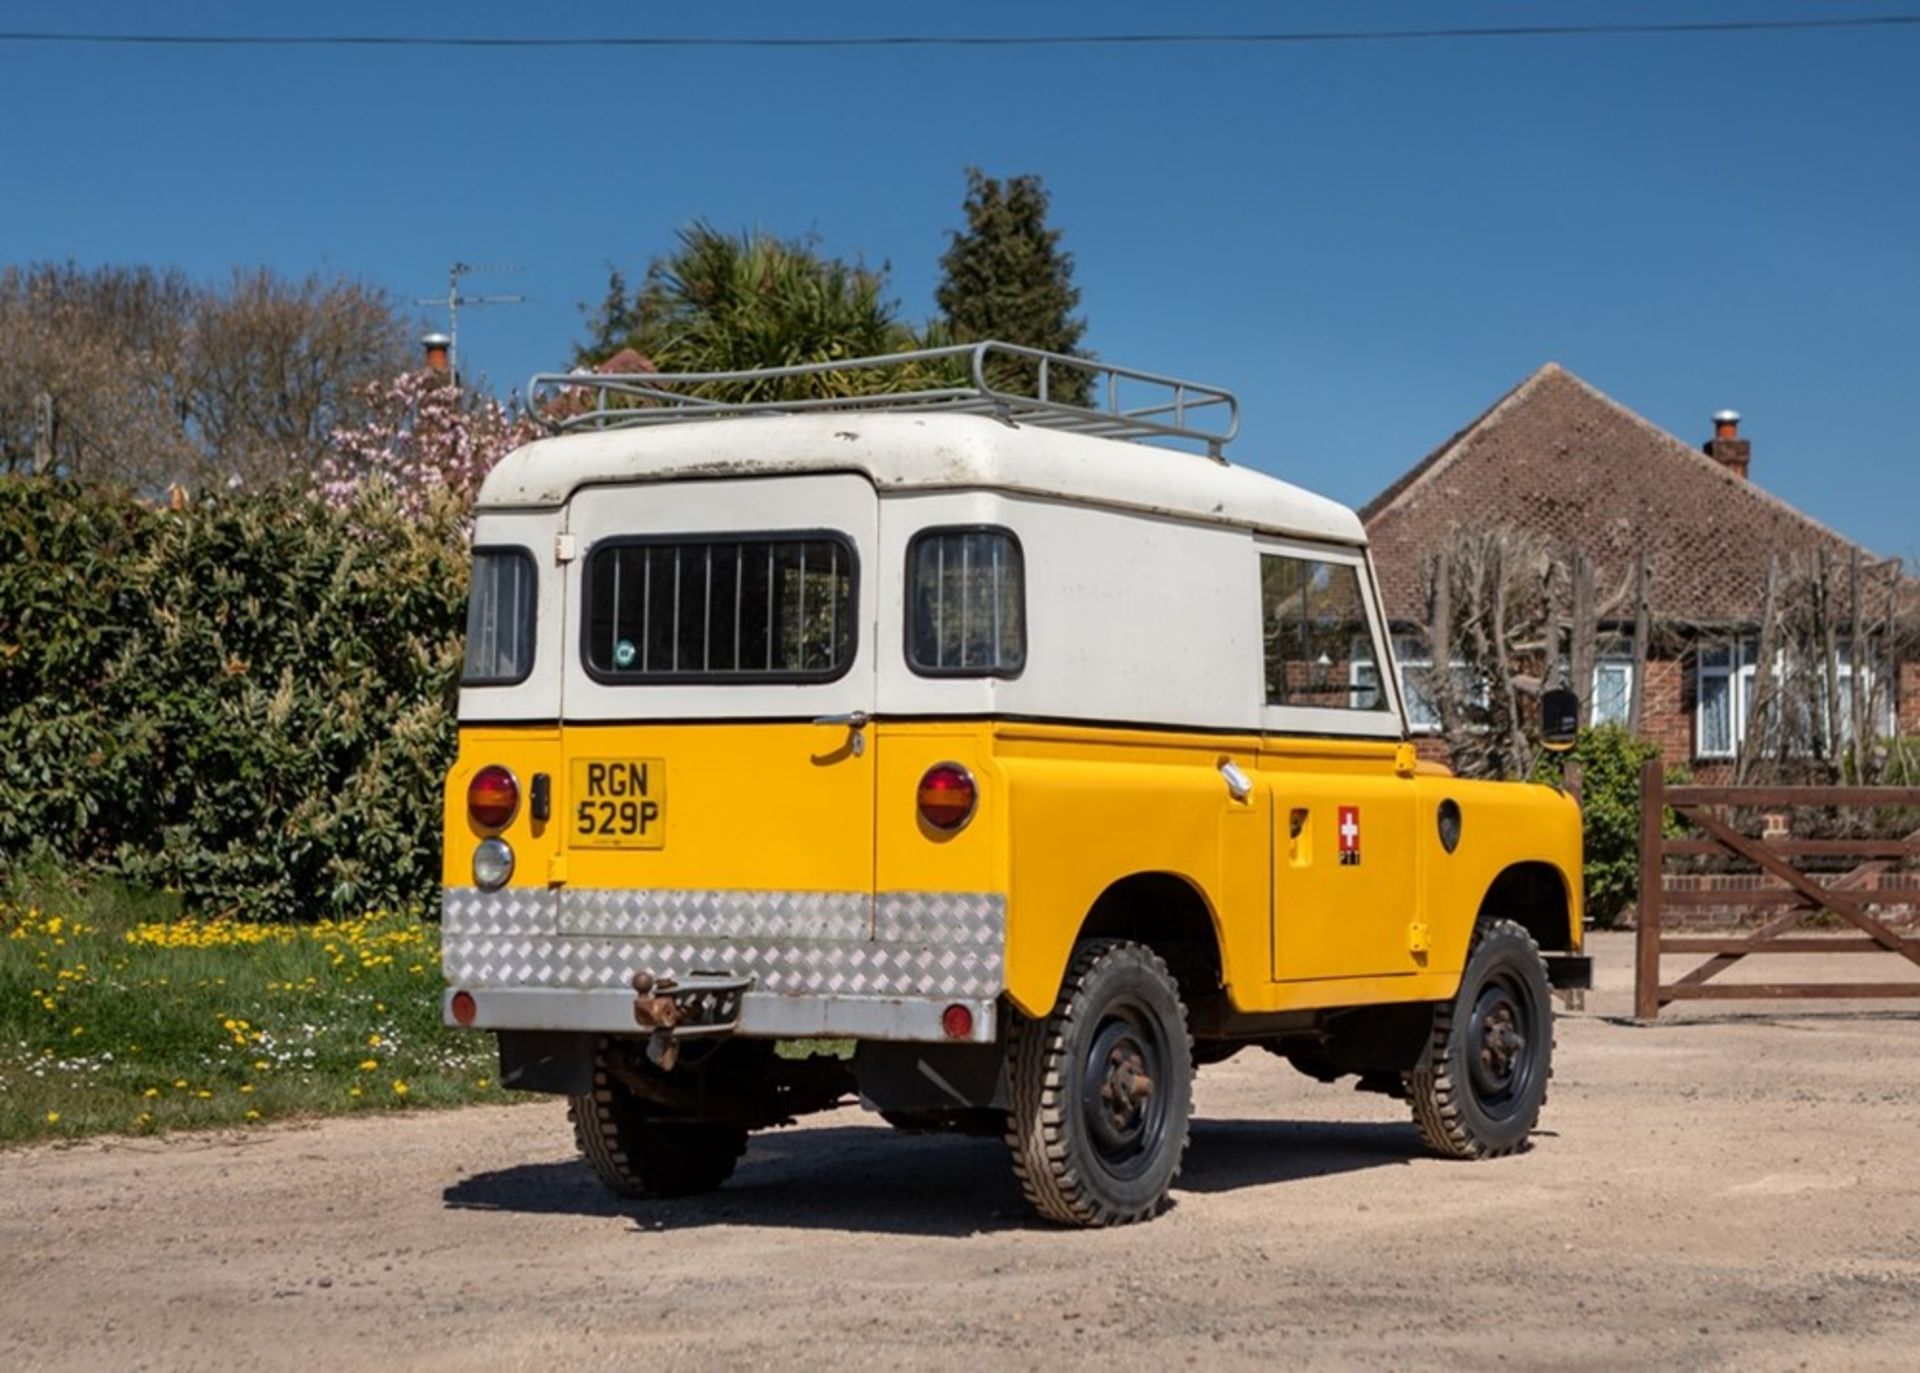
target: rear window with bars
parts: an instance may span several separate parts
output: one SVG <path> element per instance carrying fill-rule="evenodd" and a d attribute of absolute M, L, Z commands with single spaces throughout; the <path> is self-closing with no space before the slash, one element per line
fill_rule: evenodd
<path fill-rule="evenodd" d="M 471 577 L 462 684 L 469 686 L 515 685 L 529 676 L 533 661 L 535 633 L 535 564 L 530 552 L 517 548 L 476 548 Z"/>
<path fill-rule="evenodd" d="M 1023 669 L 1026 650 L 1023 555 L 1018 540 L 1009 530 L 993 527 L 931 529 L 915 536 L 908 553 L 908 661 L 914 671 L 925 676 L 1015 676 Z"/>
<path fill-rule="evenodd" d="M 598 545 L 587 560 L 584 626 L 586 663 L 593 676 L 617 683 L 831 681 L 846 671 L 855 651 L 854 618 L 856 563 L 852 545 L 840 534 L 812 531 L 792 534 L 620 540 Z"/>

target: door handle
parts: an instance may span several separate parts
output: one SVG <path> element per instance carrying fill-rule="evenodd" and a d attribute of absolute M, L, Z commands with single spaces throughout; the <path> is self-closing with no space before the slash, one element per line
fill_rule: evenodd
<path fill-rule="evenodd" d="M 1253 790 L 1253 783 L 1244 771 L 1230 759 L 1224 759 L 1219 763 L 1218 768 L 1234 800 L 1244 802 L 1248 800 Z"/>
<path fill-rule="evenodd" d="M 855 758 L 864 754 L 864 730 L 870 721 L 868 712 L 856 711 L 816 717 L 812 722 L 815 726 L 843 726 L 850 730 L 849 748 Z"/>
<path fill-rule="evenodd" d="M 857 731 L 863 729 L 869 722 L 869 714 L 863 711 L 854 711 L 845 713 L 828 715 L 815 718 L 812 723 L 817 726 L 841 725 Z"/>

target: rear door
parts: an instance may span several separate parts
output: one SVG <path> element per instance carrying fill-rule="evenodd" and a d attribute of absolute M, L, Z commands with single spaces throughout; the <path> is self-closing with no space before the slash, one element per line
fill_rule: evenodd
<path fill-rule="evenodd" d="M 877 506 L 874 490 L 862 476 L 822 475 L 591 488 L 574 496 L 569 526 L 574 553 L 568 572 L 570 632 L 563 686 L 563 757 L 552 810 L 564 856 L 557 879 L 568 887 L 686 893 L 688 911 L 705 909 L 701 894 L 719 891 L 862 894 L 870 921 L 873 866 L 875 739 L 866 721 L 875 699 L 874 576 Z"/>

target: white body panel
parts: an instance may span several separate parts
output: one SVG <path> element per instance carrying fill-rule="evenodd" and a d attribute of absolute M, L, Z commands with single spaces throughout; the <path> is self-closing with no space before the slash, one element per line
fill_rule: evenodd
<path fill-rule="evenodd" d="M 1101 723 L 1379 737 L 1404 733 L 1395 673 L 1382 673 L 1392 708 L 1368 712 L 1264 704 L 1259 552 L 1286 552 L 1359 567 L 1376 643 L 1386 645 L 1358 518 L 1345 508 L 1276 480 L 1189 454 L 958 415 L 881 414 L 741 418 L 543 440 L 506 458 L 487 481 L 477 518 L 477 545 L 519 544 L 532 550 L 539 575 L 535 668 L 522 685 L 463 689 L 463 721 L 560 719 L 583 720 L 815 717 L 863 710 L 891 716 L 1021 716 Z M 586 570 L 596 540 L 622 536 L 808 529 L 843 532 L 858 550 L 856 658 L 847 674 L 829 683 L 628 684 L 598 681 L 582 665 L 579 623 Z M 1025 554 L 1026 664 L 1014 677 L 929 677 L 911 670 L 905 655 L 907 547 L 916 533 L 945 526 L 999 526 L 1014 532 Z M 555 535 L 567 534 L 571 560 L 555 561 Z"/>
<path fill-rule="evenodd" d="M 863 473 L 882 495 L 915 490 L 972 489 L 1045 496 L 1355 545 L 1366 542 L 1358 517 L 1344 506 L 1269 476 L 1192 453 L 1035 427 L 1018 427 L 980 416 L 931 413 L 840 413 L 724 419 L 567 435 L 538 441 L 508 455 L 489 473 L 478 499 L 479 510 L 558 507 L 584 486 L 607 483 L 837 471 Z"/>

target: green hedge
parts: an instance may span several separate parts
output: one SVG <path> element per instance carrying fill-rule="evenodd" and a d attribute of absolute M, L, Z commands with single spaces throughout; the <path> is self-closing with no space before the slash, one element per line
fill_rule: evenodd
<path fill-rule="evenodd" d="M 179 512 L 153 509 L 125 494 L 51 479 L 6 479 L 0 493 L 0 866 L 42 860 L 180 894 L 190 912 L 282 919 L 345 914 L 430 901 L 438 881 L 439 783 L 453 755 L 455 695 L 467 571 L 457 514 L 450 509 L 410 521 L 377 494 L 342 513 L 292 491 L 213 497 Z"/>
<path fill-rule="evenodd" d="M 1571 758 L 1581 763 L 1586 918 L 1603 929 L 1615 926 L 1638 896 L 1641 768 L 1647 761 L 1660 757 L 1659 745 L 1635 737 L 1619 725 L 1611 724 L 1581 729 Z M 1535 777 L 1559 783 L 1563 779 L 1564 759 L 1543 752 Z M 1671 810 L 1663 816 L 1663 828 L 1670 836 L 1678 830 Z M 1678 783 L 1689 779 L 1683 770 L 1668 768 L 1667 780 Z"/>

